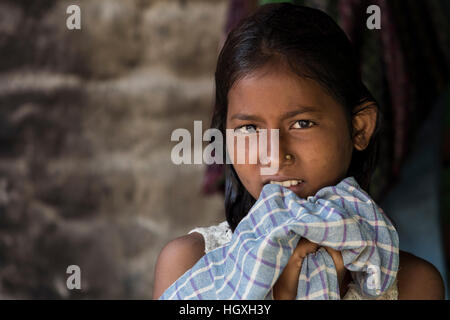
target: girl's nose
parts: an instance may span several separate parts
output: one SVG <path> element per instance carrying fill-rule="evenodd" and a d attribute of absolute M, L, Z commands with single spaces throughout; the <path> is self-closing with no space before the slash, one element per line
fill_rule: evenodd
<path fill-rule="evenodd" d="M 267 138 L 267 146 L 266 150 L 260 150 L 260 162 L 262 166 L 268 166 L 280 168 L 288 162 L 292 162 L 294 159 L 293 153 L 290 151 L 288 139 L 283 135 L 280 136 L 279 131 L 277 132 L 273 129 L 269 131 Z"/>

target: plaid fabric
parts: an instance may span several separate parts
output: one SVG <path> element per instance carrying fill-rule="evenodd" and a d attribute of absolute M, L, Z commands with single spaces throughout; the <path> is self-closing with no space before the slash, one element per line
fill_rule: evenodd
<path fill-rule="evenodd" d="M 395 280 L 399 262 L 399 241 L 397 232 L 390 221 L 383 212 L 357 183 L 353 177 L 348 177 L 335 186 L 326 187 L 306 199 L 302 199 L 290 190 L 279 185 L 269 184 L 264 186 L 259 198 L 248 214 L 237 227 L 229 243 L 208 253 L 164 292 L 160 299 L 271 299 L 273 286 L 287 263 L 300 238 L 304 237 L 315 243 L 341 251 L 345 267 L 350 270 L 354 281 L 362 294 L 369 297 L 377 297 L 385 292 Z M 336 270 L 332 258 L 322 246 L 316 253 L 310 253 L 303 261 L 298 286 L 297 299 L 340 299 Z"/>

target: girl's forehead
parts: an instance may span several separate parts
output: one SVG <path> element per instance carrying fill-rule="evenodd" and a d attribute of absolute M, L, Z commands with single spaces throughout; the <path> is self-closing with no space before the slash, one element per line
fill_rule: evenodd
<path fill-rule="evenodd" d="M 240 79 L 233 85 L 228 94 L 228 113 L 245 110 L 264 109 L 281 112 L 294 105 L 313 106 L 320 108 L 334 102 L 332 98 L 317 82 L 311 79 L 299 77 L 299 76 L 281 69 L 276 69 L 269 72 L 259 72 L 251 74 Z"/>

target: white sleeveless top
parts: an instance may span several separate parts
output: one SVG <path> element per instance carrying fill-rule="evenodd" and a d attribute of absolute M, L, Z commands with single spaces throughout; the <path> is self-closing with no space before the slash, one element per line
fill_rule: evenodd
<path fill-rule="evenodd" d="M 220 224 L 207 227 L 196 228 L 190 231 L 189 234 L 195 232 L 199 233 L 203 236 L 205 244 L 205 253 L 206 253 L 224 245 L 230 241 L 232 236 L 232 232 L 226 220 Z M 375 299 L 368 297 L 362 296 L 356 286 L 353 282 L 349 283 L 347 292 L 346 293 L 342 300 L 398 300 L 398 292 L 397 279 L 393 284 L 384 294 Z"/>

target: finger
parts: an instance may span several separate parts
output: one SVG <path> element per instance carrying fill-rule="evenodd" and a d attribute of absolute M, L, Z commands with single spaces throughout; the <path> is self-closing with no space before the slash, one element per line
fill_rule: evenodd
<path fill-rule="evenodd" d="M 290 300 L 295 299 L 297 293 L 298 281 L 300 275 L 302 264 L 304 258 L 308 254 L 316 251 L 320 246 L 304 238 L 301 238 L 298 243 L 293 253 L 279 278 L 274 286 L 273 290 L 274 298 L 278 300 Z"/>
<path fill-rule="evenodd" d="M 341 252 L 328 247 L 325 247 L 326 251 L 329 253 L 332 258 L 334 262 L 336 267 L 344 265 L 342 256 Z"/>
<path fill-rule="evenodd" d="M 300 267 L 297 266 L 298 262 L 290 259 L 284 269 L 282 273 L 278 279 L 273 289 L 274 298 L 283 300 L 288 299 L 295 299 L 297 291 L 298 279 L 300 274 L 301 266 L 301 260 L 300 263 Z"/>
<path fill-rule="evenodd" d="M 346 272 L 346 270 L 341 252 L 328 247 L 325 247 L 326 250 L 330 255 L 334 263 L 335 268 L 337 273 L 339 283 L 342 283 L 344 277 Z"/>
<path fill-rule="evenodd" d="M 293 253 L 293 258 L 299 260 L 303 260 L 306 256 L 306 255 L 310 253 L 315 252 L 318 250 L 319 246 L 317 243 L 314 243 L 305 238 L 301 238 L 298 243 Z"/>

